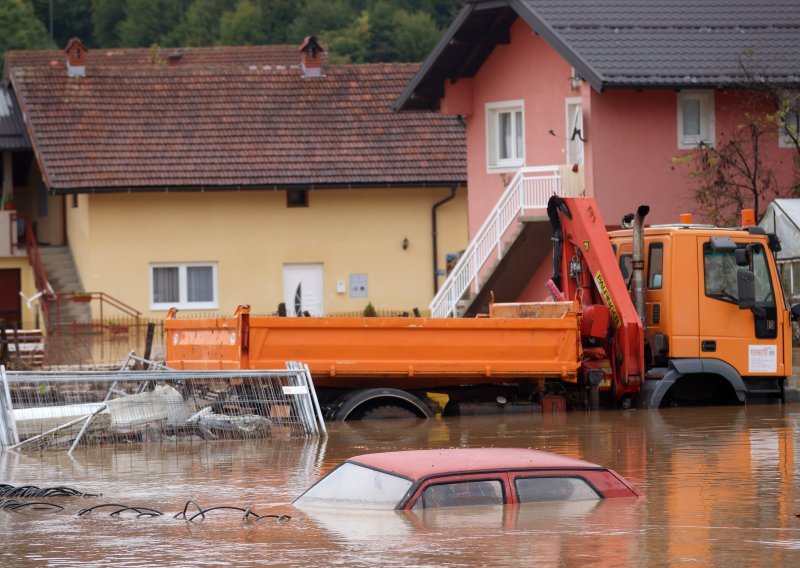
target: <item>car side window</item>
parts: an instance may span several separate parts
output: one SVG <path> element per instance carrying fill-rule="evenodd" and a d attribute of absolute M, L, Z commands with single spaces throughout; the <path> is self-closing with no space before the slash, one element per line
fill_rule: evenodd
<path fill-rule="evenodd" d="M 492 505 L 502 505 L 504 501 L 502 483 L 498 480 L 478 480 L 436 484 L 426 487 L 411 509 L 433 508 L 461 506 Z"/>
<path fill-rule="evenodd" d="M 577 477 L 539 477 L 517 478 L 515 484 L 519 503 L 567 500 L 601 499 L 601 497 L 597 492 L 585 479 Z"/>

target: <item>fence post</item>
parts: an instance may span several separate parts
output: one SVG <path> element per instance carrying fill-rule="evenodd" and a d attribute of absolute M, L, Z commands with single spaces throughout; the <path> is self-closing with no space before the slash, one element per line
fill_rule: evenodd
<path fill-rule="evenodd" d="M 13 404 L 10 393 L 5 365 L 0 365 L 0 378 L 3 384 L 2 386 L 5 400 L 0 400 L 0 406 L 2 406 L 2 411 L 6 434 L 7 441 L 14 445 L 20 443 L 13 412 Z"/>

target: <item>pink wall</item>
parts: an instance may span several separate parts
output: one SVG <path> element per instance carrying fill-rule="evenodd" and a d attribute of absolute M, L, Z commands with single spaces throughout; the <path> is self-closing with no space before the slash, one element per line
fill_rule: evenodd
<path fill-rule="evenodd" d="M 524 100 L 525 136 L 525 166 L 565 164 L 566 98 L 580 97 L 583 111 L 584 159 L 583 169 L 587 195 L 596 196 L 606 225 L 618 225 L 622 216 L 644 203 L 651 206 L 648 223 L 677 223 L 680 213 L 693 212 L 699 222 L 704 220 L 694 196 L 695 183 L 690 177 L 691 163 L 675 164 L 672 159 L 689 153 L 678 148 L 677 91 L 669 89 L 612 89 L 599 93 L 584 81 L 576 90 L 570 86 L 571 66 L 522 20 L 518 19 L 511 28 L 511 44 L 497 46 L 473 79 L 461 79 L 455 85 L 447 84 L 441 107 L 444 113 L 465 115 L 468 153 L 468 187 L 469 235 L 474 235 L 514 174 L 513 169 L 506 172 L 487 171 L 486 108 L 487 103 Z M 715 135 L 717 140 L 743 122 L 742 100 L 750 96 L 742 90 L 715 91 Z M 787 187 L 793 175 L 793 150 L 779 148 L 776 126 L 774 135 L 764 141 L 763 154 L 766 165 L 776 171 L 779 187 Z M 550 275 L 550 259 L 538 269 L 519 300 L 539 300 L 545 296 L 542 285 Z M 760 110 L 765 113 L 771 110 L 766 100 Z M 759 207 L 763 213 L 768 198 Z"/>
<path fill-rule="evenodd" d="M 587 139 L 585 150 L 587 158 L 587 192 L 592 192 L 598 200 L 606 224 L 618 224 L 621 216 L 643 203 L 651 206 L 650 223 L 676 223 L 680 213 L 693 212 L 698 220 L 704 219 L 694 197 L 695 182 L 690 177 L 691 163 L 673 164 L 671 158 L 687 155 L 690 151 L 678 149 L 677 114 L 677 92 L 669 89 L 627 90 L 609 90 L 599 93 L 591 89 L 591 117 L 584 116 Z M 743 122 L 745 111 L 742 106 L 743 91 L 730 90 L 715 92 L 715 132 L 717 140 Z M 792 150 L 779 148 L 776 127 L 774 134 L 764 140 L 763 153 L 765 162 L 776 172 L 780 185 L 787 186 L 792 174 Z M 764 100 L 760 112 L 769 112 L 769 107 Z M 766 203 L 766 198 L 761 208 L 762 214 Z"/>
<path fill-rule="evenodd" d="M 466 116 L 467 132 L 469 204 L 469 234 L 473 235 L 479 228 L 488 212 L 494 207 L 505 186 L 504 179 L 510 181 L 514 173 L 487 173 L 486 124 L 486 103 L 524 99 L 525 139 L 525 166 L 565 164 L 566 97 L 580 96 L 579 92 L 571 89 L 569 82 L 571 68 L 541 37 L 533 35 L 529 26 L 519 18 L 511 28 L 511 44 L 496 47 L 473 80 L 467 80 L 466 89 L 471 85 L 472 112 Z M 462 109 L 464 100 L 471 98 L 460 88 L 448 87 L 442 105 L 443 110 Z M 557 133 L 557 138 L 547 133 L 551 129 Z M 452 97 L 452 103 L 448 102 L 448 97 Z"/>

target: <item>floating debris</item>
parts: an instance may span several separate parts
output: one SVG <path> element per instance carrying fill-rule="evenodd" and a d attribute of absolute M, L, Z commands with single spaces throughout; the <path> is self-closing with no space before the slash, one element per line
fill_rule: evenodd
<path fill-rule="evenodd" d="M 2 500 L 0 503 L 0 509 L 9 510 L 18 510 L 24 508 L 29 508 L 33 510 L 64 510 L 63 506 L 57 504 L 46 502 L 22 502 L 11 500 Z"/>
<path fill-rule="evenodd" d="M 84 492 L 70 487 L 62 486 L 49 487 L 41 488 L 36 486 L 30 485 L 16 487 L 8 484 L 0 484 L 0 497 L 21 497 L 25 498 L 70 497 L 74 496 L 81 497 L 96 497 L 101 495 Z"/>

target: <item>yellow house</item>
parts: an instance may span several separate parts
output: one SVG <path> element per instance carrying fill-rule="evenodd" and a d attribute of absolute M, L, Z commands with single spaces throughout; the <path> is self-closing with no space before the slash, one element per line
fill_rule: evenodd
<path fill-rule="evenodd" d="M 171 306 L 202 313 L 231 313 L 238 303 L 252 304 L 254 313 L 273 313 L 284 303 L 288 315 L 307 313 L 313 315 L 362 311 L 369 302 L 378 310 L 424 310 L 444 277 L 446 254 L 461 251 L 467 242 L 465 130 L 457 118 L 425 112 L 397 115 L 390 107 L 415 72 L 418 64 L 327 65 L 317 41 L 309 37 L 300 48 L 289 46 L 196 48 L 168 51 L 134 49 L 89 51 L 76 39 L 62 52 L 8 52 L 5 72 L 23 115 L 34 153 L 31 178 L 41 177 L 44 192 L 19 189 L 19 207 L 35 220 L 39 241 L 69 246 L 84 291 L 105 293 L 150 317 L 161 318 Z"/>

